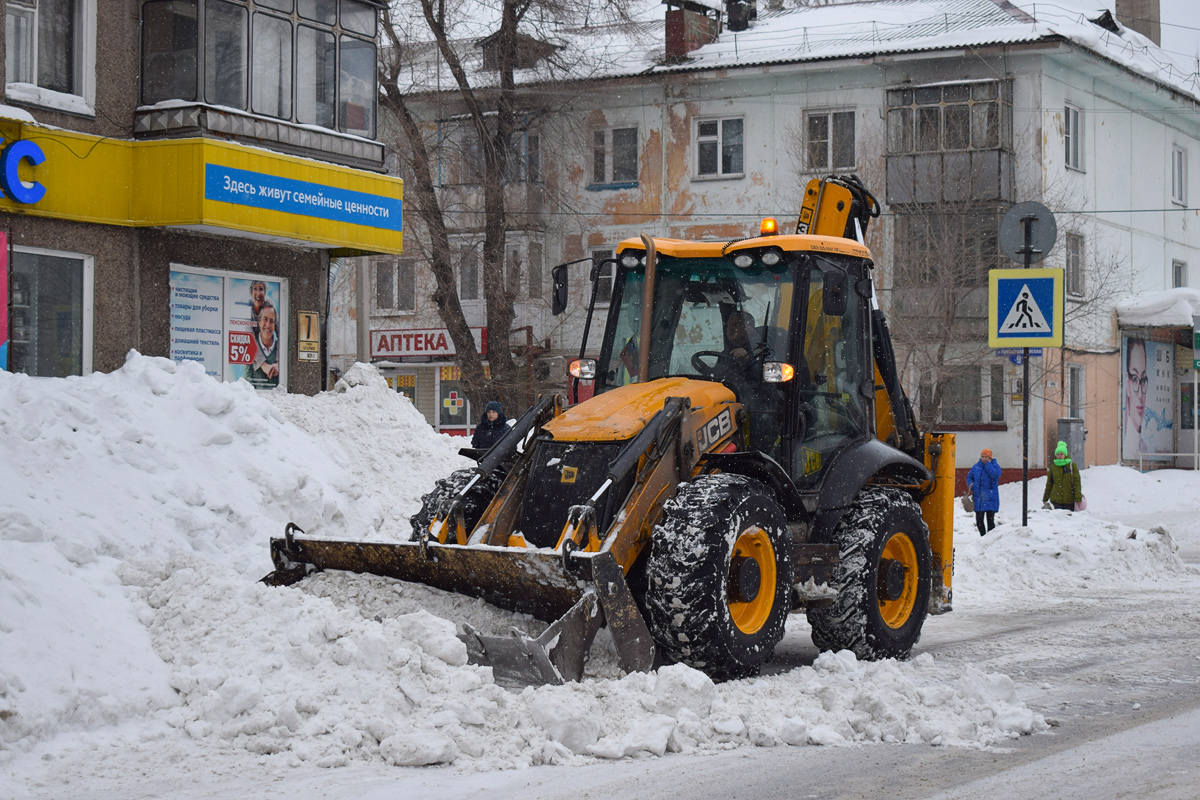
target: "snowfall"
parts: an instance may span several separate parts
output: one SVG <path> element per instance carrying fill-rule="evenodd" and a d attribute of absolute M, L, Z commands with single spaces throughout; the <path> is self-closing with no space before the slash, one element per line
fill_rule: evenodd
<path fill-rule="evenodd" d="M 656 759 L 739 748 L 868 746 L 902 742 L 931 747 L 992 748 L 1018 737 L 1045 735 L 1048 720 L 1025 703 L 1015 679 L 919 654 L 909 661 L 858 662 L 850 652 L 822 653 L 809 665 L 718 685 L 683 664 L 625 676 L 603 634 L 596 644 L 584 682 L 513 689 L 497 685 L 489 668 L 470 664 L 455 631 L 464 621 L 492 634 L 518 627 L 537 633 L 541 624 L 462 596 L 376 577 L 321 572 L 290 588 L 273 588 L 258 582 L 271 568 L 269 541 L 293 521 L 313 537 L 391 541 L 408 538 L 409 518 L 438 478 L 472 463 L 457 453 L 464 441 L 435 433 L 403 396 L 390 390 L 372 366 L 356 365 L 331 391 L 312 397 L 258 391 L 210 379 L 199 365 L 130 353 L 123 368 L 109 374 L 48 380 L 0 372 L 0 780 L 0 798 L 87 796 L 70 792 L 93 776 L 196 775 L 200 768 L 309 780 L 347 766 L 393 777 L 393 790 L 437 770 L 456 775 L 552 765 L 581 766 L 613 759 Z M 981 540 L 963 509 L 956 509 L 955 604 L 961 608 L 1011 608 L 1068 594 L 1081 581 L 1101 579 L 1136 586 L 1195 574 L 1179 557 L 1177 540 L 1200 538 L 1194 511 L 1200 478 L 1182 470 L 1146 474 L 1109 465 L 1083 471 L 1089 510 L 1079 513 L 1041 510 L 1042 481 L 1031 481 L 1031 524 L 1020 526 L 1021 484 L 1004 485 L 999 527 Z M 1171 528 L 1119 523 L 1142 507 L 1183 522 Z M 801 613 L 789 620 L 789 636 L 808 632 Z"/>

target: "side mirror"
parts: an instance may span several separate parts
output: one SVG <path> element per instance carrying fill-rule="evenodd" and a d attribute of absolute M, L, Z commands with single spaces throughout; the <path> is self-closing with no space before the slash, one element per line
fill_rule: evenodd
<path fill-rule="evenodd" d="M 826 315 L 839 317 L 844 315 L 848 309 L 847 273 L 838 269 L 831 269 L 823 273 L 823 310 Z"/>
<path fill-rule="evenodd" d="M 568 298 L 567 268 L 566 264 L 556 266 L 552 270 L 553 291 L 552 300 L 552 315 L 556 316 L 560 315 L 566 310 Z"/>

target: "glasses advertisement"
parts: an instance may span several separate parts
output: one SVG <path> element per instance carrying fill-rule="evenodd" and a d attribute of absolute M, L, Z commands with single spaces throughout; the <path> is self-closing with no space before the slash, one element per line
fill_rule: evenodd
<path fill-rule="evenodd" d="M 287 281 L 263 276 L 173 266 L 170 275 L 171 318 L 170 335 L 170 356 L 177 361 L 191 360 L 201 363 L 210 376 L 226 381 L 246 380 L 258 389 L 286 388 L 287 353 Z"/>
<path fill-rule="evenodd" d="M 1173 345 L 1125 337 L 1122 354 L 1124 391 L 1123 396 L 1122 459 L 1126 462 L 1145 460 L 1169 460 L 1174 449 L 1173 412 L 1174 386 L 1174 358 Z"/>

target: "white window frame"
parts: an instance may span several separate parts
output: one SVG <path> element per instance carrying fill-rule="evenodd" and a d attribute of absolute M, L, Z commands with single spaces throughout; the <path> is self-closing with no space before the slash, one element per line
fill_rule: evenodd
<path fill-rule="evenodd" d="M 484 293 L 481 284 L 482 265 L 478 250 L 474 244 L 460 246 L 453 249 L 454 257 L 454 281 L 455 289 L 458 293 L 458 303 L 479 303 L 483 302 Z M 475 261 L 475 297 L 463 297 L 463 259 L 469 256 Z"/>
<path fill-rule="evenodd" d="M 640 147 L 641 143 L 639 126 L 635 123 L 630 124 L 618 124 L 607 127 L 593 128 L 589 142 L 589 151 L 592 156 L 589 164 L 590 186 L 604 188 L 613 185 L 624 186 L 628 184 L 637 184 L 640 167 Z M 614 178 L 614 132 L 633 130 L 635 141 L 633 172 L 633 178 Z M 602 177 L 596 174 L 596 158 L 602 147 L 604 160 Z M 603 136 L 603 142 L 598 141 L 599 136 Z"/>
<path fill-rule="evenodd" d="M 744 177 L 746 168 L 746 132 L 745 117 L 741 115 L 732 115 L 728 116 L 709 116 L 697 118 L 693 131 L 693 150 L 695 157 L 693 163 L 694 177 L 703 180 Z M 742 122 L 741 139 L 741 169 L 737 171 L 724 171 L 724 150 L 726 134 L 726 123 L 733 121 Z M 716 170 L 712 172 L 701 172 L 701 147 L 706 144 L 716 145 Z M 716 135 L 701 135 L 700 128 L 704 123 L 715 123 L 717 127 Z"/>
<path fill-rule="evenodd" d="M 1083 110 L 1079 107 L 1068 102 L 1064 104 L 1064 164 L 1067 169 L 1083 171 L 1084 147 L 1082 136 L 1082 126 Z"/>
<path fill-rule="evenodd" d="M 1082 297 L 1086 290 L 1086 270 L 1085 241 L 1083 235 L 1072 233 L 1066 233 L 1064 240 L 1064 288 L 1067 295 L 1071 297 Z"/>
<path fill-rule="evenodd" d="M 1188 267 L 1187 262 L 1179 259 L 1172 259 L 1172 288 L 1188 287 Z"/>
<path fill-rule="evenodd" d="M 1188 202 L 1187 193 L 1187 150 L 1179 145 L 1173 145 L 1171 155 L 1171 199 L 1172 203 L 1186 207 Z"/>
<path fill-rule="evenodd" d="M 38 54 L 36 10 L 7 0 L 5 5 L 6 17 L 11 7 L 31 17 L 33 35 L 31 44 L 33 77 L 35 81 L 28 83 L 12 82 L 7 69 L 5 91 L 7 100 L 85 116 L 95 116 L 97 0 L 76 0 L 78 18 L 76 27 L 77 43 L 76 83 L 77 93 L 65 93 L 37 86 L 36 81 Z"/>
<path fill-rule="evenodd" d="M 13 245 L 10 250 L 14 255 L 19 254 L 37 255 L 78 260 L 82 261 L 82 316 L 81 369 L 83 376 L 93 372 L 95 277 L 94 256 L 81 253 L 34 247 Z M 31 318 L 30 324 L 37 324 Z M 8 269 L 12 270 L 12 265 L 8 264 Z"/>
<path fill-rule="evenodd" d="M 854 170 L 857 162 L 857 123 L 856 112 L 852 109 L 817 109 L 806 112 L 804 116 L 804 137 L 805 145 L 804 150 L 805 170 L 812 172 L 820 172 Z M 837 165 L 833 163 L 834 145 L 834 116 L 843 114 L 849 114 L 854 125 L 851 146 L 852 163 L 848 165 Z M 810 150 L 811 144 L 809 136 L 810 126 L 809 120 L 823 116 L 827 121 L 828 137 L 825 144 L 824 164 L 813 164 L 810 158 Z"/>
<path fill-rule="evenodd" d="M 1067 362 L 1067 373 L 1068 383 L 1066 395 L 1066 404 L 1068 416 L 1073 418 L 1084 419 L 1087 386 L 1086 377 L 1086 370 L 1085 365 Z"/>
<path fill-rule="evenodd" d="M 415 259 L 408 257 L 386 257 L 372 259 L 372 306 L 376 315 L 397 315 L 410 316 L 416 313 L 416 266 Z M 405 262 L 413 271 L 413 288 L 412 307 L 407 309 L 400 308 L 400 265 Z M 378 281 L 380 269 L 387 269 L 392 270 L 391 307 L 379 306 Z"/>

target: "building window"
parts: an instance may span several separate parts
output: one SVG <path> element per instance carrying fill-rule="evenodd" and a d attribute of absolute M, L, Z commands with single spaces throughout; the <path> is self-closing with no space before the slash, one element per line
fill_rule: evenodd
<path fill-rule="evenodd" d="M 1081 131 L 1081 110 L 1074 106 L 1067 104 L 1064 109 L 1064 129 L 1065 163 L 1066 167 L 1078 170 L 1082 170 L 1082 154 Z"/>
<path fill-rule="evenodd" d="M 376 8 L 356 0 L 299 0 L 294 8 L 291 0 L 147 0 L 142 7 L 142 103 L 152 104 L 170 100 L 200 100 L 299 123 L 316 125 L 367 137 L 376 135 Z M 203 19 L 203 47 L 197 21 Z"/>
<path fill-rule="evenodd" d="M 892 89 L 887 92 L 887 133 L 889 154 L 952 151 L 981 150 L 1012 147 L 1012 84 L 1007 81 L 984 82 Z"/>
<path fill-rule="evenodd" d="M 459 298 L 463 301 L 473 301 L 479 299 L 479 263 L 474 247 L 468 247 L 459 250 Z"/>
<path fill-rule="evenodd" d="M 543 248 L 541 242 L 529 242 L 527 246 L 528 258 L 528 298 L 533 299 L 539 299 L 543 298 L 544 264 Z"/>
<path fill-rule="evenodd" d="M 1172 193 L 1171 198 L 1173 203 L 1186 206 L 1187 202 L 1187 151 L 1175 145 L 1172 149 L 1171 164 L 1171 177 Z"/>
<path fill-rule="evenodd" d="M 596 304 L 607 304 L 611 302 L 615 272 L 615 263 L 610 262 L 600 266 L 596 286 Z M 613 250 L 591 250 L 591 256 L 594 264 L 600 264 L 601 261 L 613 258 Z"/>
<path fill-rule="evenodd" d="M 638 177 L 638 128 L 634 127 L 599 129 L 593 131 L 593 160 L 592 179 L 593 185 L 636 184 Z"/>
<path fill-rule="evenodd" d="M 991 422 L 1004 422 L 1005 416 L 1004 391 L 1004 365 L 991 365 L 990 370 L 989 413 L 988 417 Z"/>
<path fill-rule="evenodd" d="M 1188 284 L 1187 263 L 1179 260 L 1172 260 L 1172 284 L 1173 288 L 1186 287 Z"/>
<path fill-rule="evenodd" d="M 1004 391 L 1004 365 L 992 365 L 986 368 L 978 366 L 955 367 L 957 374 L 947 380 L 942 390 L 940 412 L 933 407 L 933 391 L 932 376 L 927 374 L 921 381 L 919 389 L 919 401 L 922 416 L 925 422 L 973 424 L 986 423 L 1001 423 L 1005 422 Z"/>
<path fill-rule="evenodd" d="M 95 0 L 9 0 L 6 4 L 6 77 L 9 98 L 45 104 L 45 97 L 35 92 L 26 97 L 14 84 L 26 84 L 53 92 L 81 97 L 90 105 L 94 92 Z"/>
<path fill-rule="evenodd" d="M 1086 393 L 1086 383 L 1085 368 L 1081 365 L 1068 365 L 1068 416 L 1072 418 L 1083 419 Z"/>
<path fill-rule="evenodd" d="M 894 266 L 898 280 L 903 282 L 902 288 L 948 286 L 963 288 L 987 285 L 988 271 L 1000 266 L 1001 254 L 998 242 L 999 225 L 1003 215 L 996 209 L 961 210 L 941 205 L 912 206 L 899 209 L 896 215 L 896 260 Z"/>
<path fill-rule="evenodd" d="M 1065 261 L 1064 276 L 1065 290 L 1068 295 L 1079 297 L 1083 295 L 1085 290 L 1085 269 L 1084 236 L 1076 234 L 1068 233 L 1065 237 Z"/>
<path fill-rule="evenodd" d="M 723 176 L 740 175 L 744 173 L 744 122 L 741 117 L 721 119 L 698 119 L 696 130 L 696 175 L 701 176 Z"/>
<path fill-rule="evenodd" d="M 400 259 L 378 259 L 374 260 L 375 274 L 375 307 L 377 311 L 388 312 L 415 312 L 415 270 L 413 260 L 408 258 Z"/>
<path fill-rule="evenodd" d="M 525 182 L 534 183 L 540 182 L 540 134 L 528 131 L 518 131 L 513 134 L 508 163 L 508 181 L 516 183 L 521 183 Z"/>
<path fill-rule="evenodd" d="M 855 114 L 851 110 L 842 112 L 809 112 L 806 117 L 806 140 L 807 168 L 811 170 L 835 170 L 852 169 L 855 164 Z"/>
<path fill-rule="evenodd" d="M 92 371 L 92 345 L 94 270 L 93 257 L 40 249 L 13 247 L 12 252 L 9 301 L 9 371 L 41 377 L 62 377 L 87 374 Z"/>

